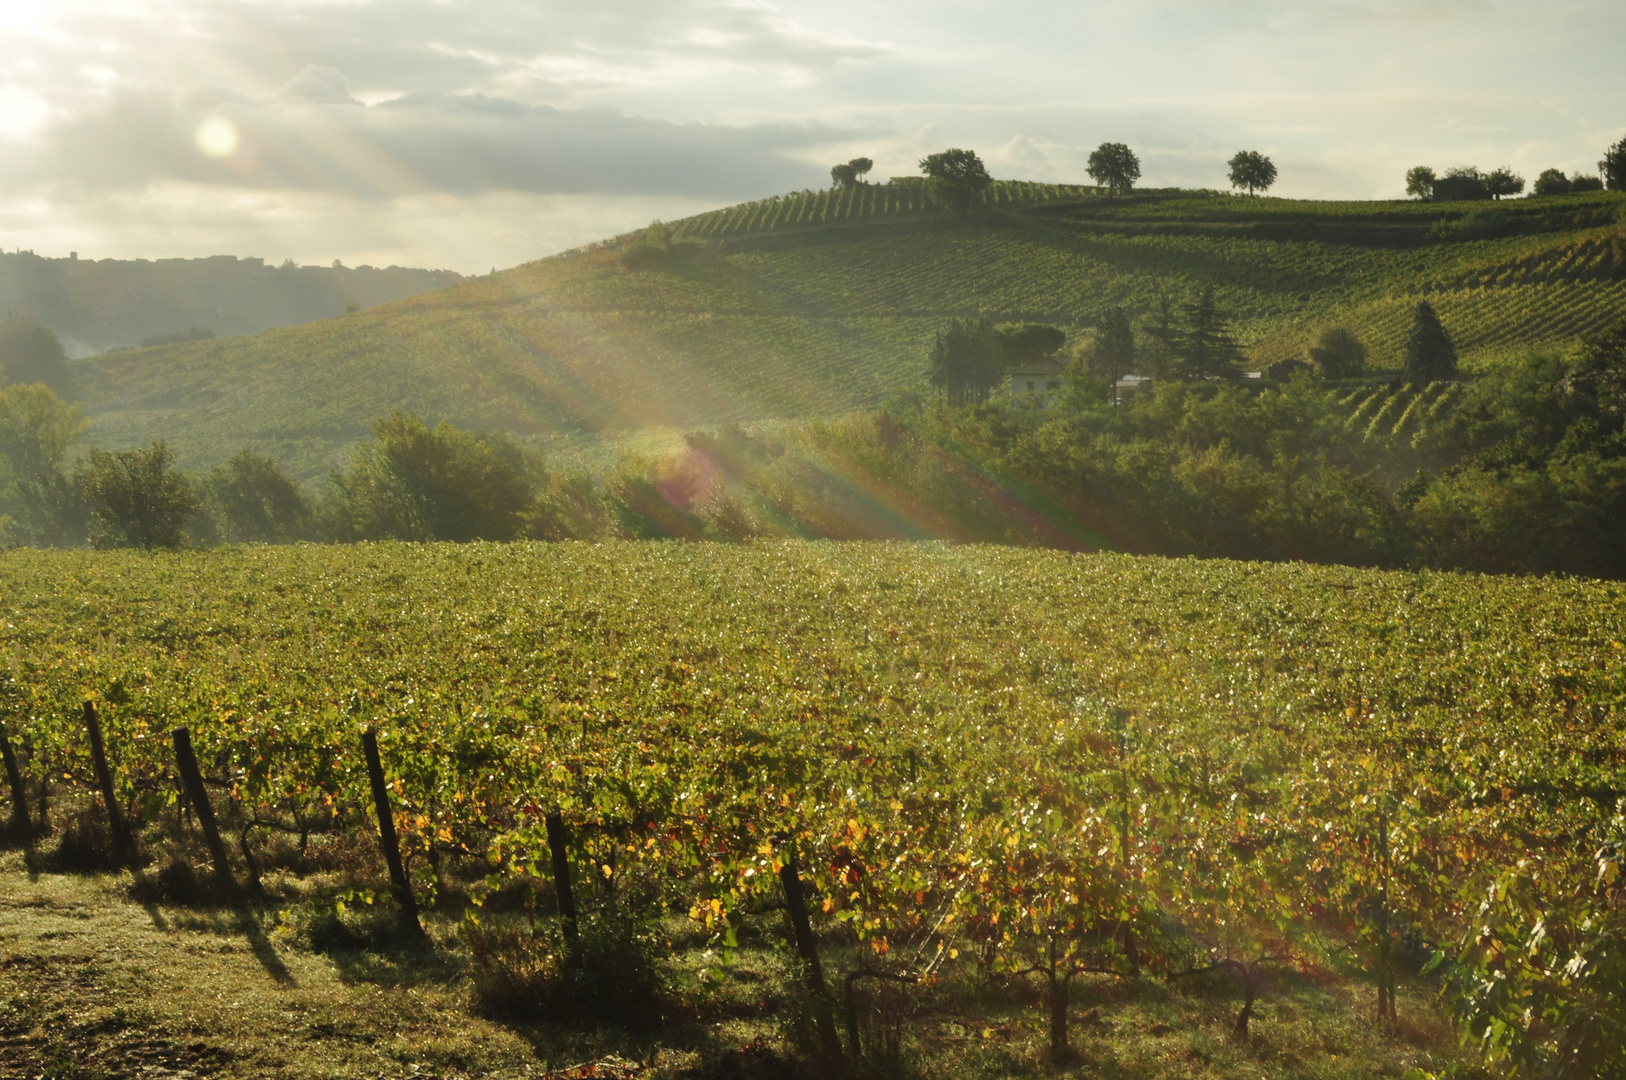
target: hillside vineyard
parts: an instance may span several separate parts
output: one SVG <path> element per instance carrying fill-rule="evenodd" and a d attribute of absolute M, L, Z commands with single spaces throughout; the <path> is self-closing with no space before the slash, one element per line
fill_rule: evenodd
<path fill-rule="evenodd" d="M 1626 249 L 1621 243 L 1619 193 L 1526 199 L 1488 211 L 1460 204 L 1320 203 L 1168 192 L 1107 200 L 1081 188 L 997 183 L 983 204 L 965 217 L 933 207 L 919 184 L 891 184 L 762 200 L 669 224 L 674 257 L 658 266 L 634 270 L 619 258 L 632 235 L 359 313 L 265 333 L 86 360 L 76 370 L 95 444 L 118 447 L 166 438 L 185 467 L 214 462 L 248 442 L 307 476 L 320 475 L 377 417 L 399 409 L 473 428 L 535 436 L 830 416 L 876 407 L 893 394 L 920 386 L 926 349 L 944 319 L 972 314 L 1057 323 L 1077 338 L 1115 306 L 1143 316 L 1162 299 L 1183 300 L 1210 286 L 1256 367 L 1299 356 L 1321 327 L 1342 325 L 1368 344 L 1377 369 L 1397 368 L 1416 299 L 1429 298 L 1470 366 L 1528 347 L 1565 344 L 1626 315 Z"/>

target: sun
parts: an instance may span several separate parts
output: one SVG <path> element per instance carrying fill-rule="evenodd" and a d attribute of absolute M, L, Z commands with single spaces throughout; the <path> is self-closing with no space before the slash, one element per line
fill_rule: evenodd
<path fill-rule="evenodd" d="M 199 149 L 208 156 L 218 158 L 226 158 L 233 154 L 239 146 L 240 138 L 235 126 L 230 120 L 220 117 L 213 117 L 201 124 L 195 134 L 195 140 Z"/>

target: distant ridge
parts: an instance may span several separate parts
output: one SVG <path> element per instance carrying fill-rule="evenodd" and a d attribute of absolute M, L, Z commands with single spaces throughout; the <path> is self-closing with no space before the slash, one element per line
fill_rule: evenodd
<path fill-rule="evenodd" d="M 263 259 L 225 255 L 188 259 L 135 260 L 48 258 L 25 251 L 0 254 L 0 310 L 31 313 L 55 331 L 72 357 L 98 353 L 117 346 L 136 346 L 146 339 L 184 333 L 194 327 L 206 328 L 218 336 L 245 334 L 324 318 L 343 312 L 347 303 L 369 307 L 455 284 L 464 278 L 454 271 L 371 267 L 267 265 Z"/>

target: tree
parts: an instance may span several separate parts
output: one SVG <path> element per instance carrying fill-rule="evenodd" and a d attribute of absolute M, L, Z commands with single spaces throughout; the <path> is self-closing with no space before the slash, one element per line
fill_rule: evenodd
<path fill-rule="evenodd" d="M 1421 386 L 1439 380 L 1455 379 L 1457 372 L 1457 355 L 1452 341 L 1431 304 L 1420 299 L 1415 310 L 1412 326 L 1408 334 L 1405 353 L 1405 364 L 1402 376 L 1408 383 Z"/>
<path fill-rule="evenodd" d="M 1197 299 L 1182 305 L 1182 312 L 1185 321 L 1177 340 L 1177 359 L 1180 375 L 1189 380 L 1238 377 L 1245 358 L 1231 331 L 1228 320 L 1218 308 L 1211 287 L 1204 290 Z"/>
<path fill-rule="evenodd" d="M 856 157 L 847 163 L 852 170 L 856 181 L 862 183 L 864 176 L 872 170 L 874 164 L 872 160 L 866 157 Z"/>
<path fill-rule="evenodd" d="M 1543 171 L 1538 177 L 1533 187 L 1533 194 L 1537 196 L 1547 196 L 1567 194 L 1571 189 L 1571 182 L 1562 171 L 1555 168 L 1550 168 Z"/>
<path fill-rule="evenodd" d="M 1229 162 L 1229 179 L 1234 188 L 1246 188 L 1249 195 L 1254 195 L 1258 191 L 1268 190 L 1277 179 L 1277 170 L 1270 158 L 1256 151 L 1239 151 Z"/>
<path fill-rule="evenodd" d="M 163 441 L 154 441 L 148 448 L 113 452 L 91 449 L 88 466 L 78 474 L 78 486 L 91 511 L 91 544 L 97 548 L 136 547 L 145 549 L 182 547 L 186 528 L 197 512 L 201 501 L 194 486 L 173 468 L 173 456 Z"/>
<path fill-rule="evenodd" d="M 1626 190 L 1626 136 L 1611 146 L 1600 163 L 1600 175 L 1609 190 Z"/>
<path fill-rule="evenodd" d="M 1592 192 L 1604 190 L 1603 180 L 1599 176 L 1577 173 L 1570 180 L 1570 193 Z"/>
<path fill-rule="evenodd" d="M 992 184 L 992 179 L 975 151 L 959 149 L 949 149 L 928 156 L 919 162 L 921 170 L 928 177 L 932 190 L 939 198 L 958 209 L 968 215 L 971 204 Z"/>
<path fill-rule="evenodd" d="M 1344 378 L 1359 374 L 1363 370 L 1368 353 L 1365 346 L 1352 331 L 1341 327 L 1325 329 L 1308 351 L 1310 361 L 1324 378 L 1333 379 Z"/>
<path fill-rule="evenodd" d="M 0 385 L 43 383 L 59 395 L 67 392 L 68 378 L 66 354 L 53 331 L 32 316 L 13 314 L 0 323 Z"/>
<path fill-rule="evenodd" d="M 521 448 L 502 435 L 463 431 L 443 421 L 431 430 L 419 417 L 397 412 L 373 422 L 373 439 L 356 447 L 349 472 L 332 474 L 325 512 L 327 532 L 339 539 L 398 539 L 414 541 L 510 540 L 522 535 L 542 475 L 539 467 Z"/>
<path fill-rule="evenodd" d="M 1115 307 L 1107 312 L 1102 321 L 1090 353 L 1089 364 L 1090 375 L 1107 379 L 1109 401 L 1117 403 L 1117 384 L 1122 377 L 1132 371 L 1135 360 L 1134 332 L 1127 314 L 1120 308 Z"/>
<path fill-rule="evenodd" d="M 1155 302 L 1155 307 L 1144 330 L 1150 344 L 1142 364 L 1145 369 L 1140 373 L 1159 378 L 1174 376 L 1177 365 L 1177 355 L 1179 332 L 1174 302 L 1168 295 L 1159 293 Z"/>
<path fill-rule="evenodd" d="M 42 384 L 32 383 L 0 388 L 0 515 L 12 519 L 5 538 L 9 542 L 43 545 L 75 543 L 83 538 L 84 507 L 75 488 L 60 470 L 69 449 L 82 435 L 86 427 L 79 404 L 68 405 Z"/>
<path fill-rule="evenodd" d="M 852 165 L 844 163 L 832 166 L 830 173 L 833 189 L 843 189 L 853 186 L 857 183 L 857 174 Z"/>
<path fill-rule="evenodd" d="M 1437 178 L 1433 168 L 1423 165 L 1419 165 L 1408 170 L 1406 174 L 1406 195 L 1423 200 L 1431 199 L 1433 192 L 1433 185 Z"/>
<path fill-rule="evenodd" d="M 1586 399 L 1598 412 L 1617 419 L 1626 414 L 1626 317 L 1601 332 L 1583 338 L 1581 355 L 1566 378 L 1566 389 Z"/>
<path fill-rule="evenodd" d="M 928 378 L 932 386 L 942 393 L 949 404 L 955 406 L 985 402 L 990 392 L 1004 377 L 1005 370 L 997 333 L 988 319 L 952 318 L 937 330 L 929 356 Z"/>
<path fill-rule="evenodd" d="M 228 542 L 285 542 L 296 539 L 304 533 L 311 517 L 310 506 L 296 483 L 284 474 L 276 462 L 244 448 L 225 464 L 212 469 L 203 483 L 208 507 L 217 521 L 221 537 Z"/>
<path fill-rule="evenodd" d="M 1060 351 L 1066 344 L 1066 332 L 1060 328 L 1048 324 L 1028 323 L 999 324 L 995 329 L 1002 358 L 1007 366 L 1027 365 Z"/>
<path fill-rule="evenodd" d="M 1498 200 L 1505 196 L 1518 195 L 1524 191 L 1526 183 L 1523 177 L 1516 174 L 1506 166 L 1495 170 L 1485 176 L 1484 180 L 1487 192 L 1494 198 Z"/>
<path fill-rule="evenodd" d="M 1131 190 L 1142 174 L 1138 156 L 1124 143 L 1103 143 L 1090 155 L 1087 165 L 1087 172 L 1098 184 L 1106 187 L 1111 195 Z"/>

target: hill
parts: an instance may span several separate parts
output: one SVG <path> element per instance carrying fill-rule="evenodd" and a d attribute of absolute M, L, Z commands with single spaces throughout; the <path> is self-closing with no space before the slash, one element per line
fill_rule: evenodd
<path fill-rule="evenodd" d="M 344 311 L 348 303 L 369 307 L 451 285 L 463 279 L 457 272 L 398 267 L 266 265 L 263 259 L 224 255 L 193 259 L 137 260 L 46 258 L 29 251 L 0 252 L 0 311 L 32 314 L 54 330 L 71 356 L 81 356 L 203 328 L 221 336 L 246 334 L 326 318 Z"/>
<path fill-rule="evenodd" d="M 1498 204 L 1322 203 L 1158 191 L 1114 200 L 1080 188 L 1002 182 L 968 218 L 934 208 L 919 184 L 898 182 L 843 192 L 807 192 L 721 210 L 670 224 L 673 247 L 654 267 L 635 272 L 617 255 L 637 238 L 626 236 L 363 312 L 260 334 L 94 358 L 76 368 L 96 443 L 117 447 L 167 437 L 185 465 L 211 463 L 245 443 L 288 461 L 303 476 L 322 471 L 378 416 L 394 408 L 532 437 L 561 432 L 623 434 L 654 425 L 686 426 L 834 414 L 874 406 L 896 391 L 919 386 L 925 348 L 943 318 L 986 311 L 998 318 L 1048 320 L 1084 332 L 1115 304 L 1145 313 L 1157 299 L 1212 286 L 1258 366 L 1299 354 L 1319 327 L 1344 324 L 1367 340 L 1379 365 L 1397 365 L 1406 321 L 1417 296 L 1429 296 L 1470 364 L 1526 347 L 1563 343 L 1626 312 L 1626 251 L 1618 192 Z"/>

